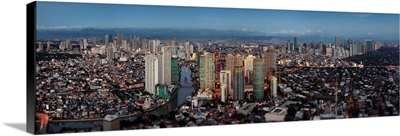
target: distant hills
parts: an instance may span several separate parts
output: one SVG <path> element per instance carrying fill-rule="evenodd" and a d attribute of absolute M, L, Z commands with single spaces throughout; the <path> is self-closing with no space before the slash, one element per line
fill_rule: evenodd
<path fill-rule="evenodd" d="M 389 65 L 399 66 L 399 57 L 400 59 L 399 48 L 397 47 L 381 47 L 381 48 L 375 51 L 369 52 L 365 54 L 353 56 L 348 58 L 343 59 L 347 61 L 352 61 L 358 63 L 362 62 L 365 66 L 391 66 Z"/>
<path fill-rule="evenodd" d="M 70 38 L 74 39 L 79 38 L 90 38 L 94 37 L 103 38 L 108 34 L 112 34 L 114 37 L 118 33 L 123 33 L 126 39 L 128 39 L 130 35 L 135 35 L 143 38 L 148 36 L 152 39 L 166 40 L 171 39 L 175 35 L 177 40 L 195 39 L 210 40 L 234 39 L 239 40 L 270 40 L 275 42 L 283 41 L 285 42 L 289 40 L 293 42 L 294 34 L 283 34 L 269 35 L 265 32 L 251 30 L 241 29 L 200 29 L 158 28 L 141 28 L 137 27 L 117 28 L 106 28 L 86 27 L 88 28 L 72 29 L 37 29 L 37 39 L 47 40 L 56 39 L 65 39 Z M 312 35 L 297 35 L 298 40 L 302 42 L 309 42 L 313 41 L 324 42 L 334 42 L 334 35 L 310 34 Z M 393 40 L 383 39 L 374 38 L 370 36 L 365 37 L 342 37 L 345 38 L 349 38 L 353 40 L 362 39 L 360 40 L 371 39 L 381 42 L 397 42 L 398 39 Z"/>

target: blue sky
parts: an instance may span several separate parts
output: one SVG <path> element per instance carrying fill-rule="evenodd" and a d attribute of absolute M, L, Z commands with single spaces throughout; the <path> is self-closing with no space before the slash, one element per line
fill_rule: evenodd
<path fill-rule="evenodd" d="M 348 13 L 332 12 L 283 11 L 275 10 L 240 9 L 214 8 L 173 7 L 153 6 L 121 5 L 66 3 L 38 2 L 37 9 L 37 29 L 77 29 L 89 27 L 100 28 L 113 28 L 117 27 L 122 28 L 126 27 L 149 28 L 169 28 L 192 29 L 207 29 L 230 30 L 252 31 L 264 33 L 266 35 L 324 35 L 328 36 L 337 35 L 345 37 L 382 37 L 398 39 L 399 35 L 399 15 L 393 14 Z"/>

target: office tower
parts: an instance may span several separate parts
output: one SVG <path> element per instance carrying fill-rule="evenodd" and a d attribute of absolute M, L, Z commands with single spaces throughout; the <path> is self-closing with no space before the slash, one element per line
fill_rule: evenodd
<path fill-rule="evenodd" d="M 128 47 L 128 42 L 126 40 L 122 40 L 122 47 L 124 52 L 130 52 L 131 50 L 129 46 Z"/>
<path fill-rule="evenodd" d="M 88 44 L 87 39 L 83 39 L 83 49 L 87 49 Z"/>
<path fill-rule="evenodd" d="M 235 57 L 231 54 L 228 54 L 225 59 L 226 63 L 225 61 L 225 70 L 229 70 L 232 74 L 234 70 L 234 61 Z"/>
<path fill-rule="evenodd" d="M 338 47 L 340 46 L 340 41 L 339 36 L 335 36 L 335 46 Z"/>
<path fill-rule="evenodd" d="M 160 46 L 161 42 L 160 40 L 150 40 L 148 46 L 149 44 L 149 51 L 154 53 L 155 52 L 160 52 L 161 50 L 161 48 L 157 48 Z"/>
<path fill-rule="evenodd" d="M 108 45 L 110 43 L 110 39 L 109 35 L 105 35 L 105 45 Z"/>
<path fill-rule="evenodd" d="M 121 45 L 121 34 L 119 33 L 118 32 L 116 37 L 117 43 L 117 45 Z"/>
<path fill-rule="evenodd" d="M 264 83 L 266 67 L 265 60 L 261 58 L 256 58 L 258 59 L 254 59 L 253 67 L 254 69 L 254 76 L 253 89 L 255 97 L 255 98 L 259 100 L 264 98 Z"/>
<path fill-rule="evenodd" d="M 84 42 L 82 38 L 81 38 L 78 40 L 79 44 L 79 49 L 84 49 Z"/>
<path fill-rule="evenodd" d="M 103 120 L 103 130 L 105 131 L 118 130 L 122 129 L 120 127 L 120 118 L 116 115 L 106 115 L 106 116 Z"/>
<path fill-rule="evenodd" d="M 106 49 L 107 54 L 107 58 L 110 59 L 110 60 L 115 58 L 114 55 L 114 49 L 110 46 L 109 45 Z"/>
<path fill-rule="evenodd" d="M 93 37 L 92 42 L 95 46 L 97 43 L 97 38 L 95 37 Z"/>
<path fill-rule="evenodd" d="M 71 43 L 71 39 L 66 39 L 66 46 L 68 49 L 72 49 L 73 47 Z"/>
<path fill-rule="evenodd" d="M 277 95 L 277 78 L 275 76 L 271 76 L 270 83 L 271 95 L 272 97 L 276 97 Z"/>
<path fill-rule="evenodd" d="M 163 51 L 162 60 L 162 64 L 163 62 L 162 68 L 163 72 L 162 81 L 163 79 L 163 84 L 167 84 L 167 85 L 171 84 L 171 62 L 172 58 L 171 51 L 171 47 L 164 46 L 163 48 L 162 46 L 162 53 Z"/>
<path fill-rule="evenodd" d="M 332 52 L 332 48 L 331 47 L 327 47 L 326 50 L 326 56 L 330 56 L 333 57 Z"/>
<path fill-rule="evenodd" d="M 374 51 L 379 49 L 382 45 L 381 43 L 375 43 L 374 46 Z"/>
<path fill-rule="evenodd" d="M 59 49 L 62 51 L 64 51 L 67 46 L 66 47 L 66 42 L 64 41 L 62 42 L 60 42 Z"/>
<path fill-rule="evenodd" d="M 273 73 L 276 68 L 276 53 L 275 49 L 271 49 L 266 52 L 265 53 L 264 58 L 266 62 L 266 70 L 265 74 L 266 74 L 265 76 L 268 80 L 272 74 L 273 76 Z"/>
<path fill-rule="evenodd" d="M 143 53 L 147 54 L 148 53 L 147 40 L 146 39 L 142 39 L 141 42 L 141 48 L 143 52 Z"/>
<path fill-rule="evenodd" d="M 44 43 L 40 42 L 38 44 L 38 51 L 44 50 L 43 49 L 43 44 Z"/>
<path fill-rule="evenodd" d="M 163 79 L 164 73 L 163 75 L 164 70 L 160 68 L 163 68 L 163 63 L 162 58 L 163 60 L 163 53 L 161 52 L 157 52 L 159 53 L 154 53 L 155 56 L 158 61 L 157 65 L 158 65 L 159 70 L 158 71 L 158 77 L 157 81 L 159 84 L 163 84 L 164 83 Z"/>
<path fill-rule="evenodd" d="M 375 45 L 374 41 L 366 41 L 366 52 L 369 52 L 374 51 L 374 43 Z"/>
<path fill-rule="evenodd" d="M 155 87 L 158 83 L 159 85 L 158 78 L 159 74 L 159 70 L 163 70 L 158 67 L 158 60 L 159 61 L 155 55 L 156 54 L 148 54 L 150 55 L 146 55 L 144 59 L 145 59 L 145 90 L 151 94 L 154 94 L 155 90 Z"/>
<path fill-rule="evenodd" d="M 46 50 L 49 51 L 50 51 L 51 47 L 50 46 L 50 41 L 47 41 L 47 45 Z"/>
<path fill-rule="evenodd" d="M 289 39 L 286 44 L 286 48 L 288 51 L 291 50 L 291 44 Z"/>
<path fill-rule="evenodd" d="M 180 70 L 179 65 L 179 61 L 177 57 L 172 57 L 171 66 L 171 83 L 174 84 L 179 84 L 180 82 L 179 72 Z"/>
<path fill-rule="evenodd" d="M 294 48 L 292 49 L 296 49 L 298 47 L 297 38 L 295 34 L 294 39 Z"/>
<path fill-rule="evenodd" d="M 237 55 L 234 60 L 234 65 L 233 82 L 232 80 L 233 86 L 233 100 L 243 100 L 244 98 L 244 71 L 243 56 L 239 55 Z"/>
<path fill-rule="evenodd" d="M 358 45 L 356 43 L 352 43 L 351 45 L 350 43 L 350 56 L 357 55 L 358 53 Z"/>
<path fill-rule="evenodd" d="M 197 43 L 197 46 L 198 52 L 202 52 L 203 50 L 203 45 L 201 43 Z"/>
<path fill-rule="evenodd" d="M 200 84 L 200 89 L 207 89 L 205 88 L 211 89 L 215 89 L 215 72 L 214 74 L 215 68 L 215 63 L 214 65 L 215 58 L 214 54 L 206 52 L 201 52 L 199 58 L 199 70 L 200 76 L 199 74 Z"/>
<path fill-rule="evenodd" d="M 190 45 L 189 40 L 186 40 L 184 44 L 184 49 L 185 57 L 186 59 L 190 58 L 191 53 L 190 52 Z"/>
<path fill-rule="evenodd" d="M 244 67 L 245 73 L 244 73 L 245 75 L 243 76 L 248 77 L 247 73 L 249 72 L 247 71 L 253 71 L 253 61 L 256 57 L 252 55 L 249 55 L 245 58 L 244 63 Z"/>
<path fill-rule="evenodd" d="M 231 76 L 231 72 L 228 70 L 223 70 L 220 72 L 220 76 L 221 92 L 221 100 L 222 102 L 226 102 L 229 94 L 231 94 L 231 79 L 230 81 L 232 74 Z"/>
<path fill-rule="evenodd" d="M 221 69 L 221 65 L 220 52 L 216 51 L 214 52 L 213 53 L 215 58 L 214 61 L 215 66 L 214 64 L 215 68 L 214 69 L 215 71 L 215 75 L 218 75 L 220 73 Z M 215 76 L 216 79 L 214 80 L 218 81 L 219 80 L 219 76 Z"/>

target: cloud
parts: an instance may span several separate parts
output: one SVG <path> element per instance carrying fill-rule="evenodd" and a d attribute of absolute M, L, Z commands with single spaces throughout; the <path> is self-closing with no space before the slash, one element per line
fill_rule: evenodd
<path fill-rule="evenodd" d="M 320 34 L 324 33 L 324 32 L 320 30 L 316 30 L 306 29 L 307 30 L 300 31 L 290 30 L 286 30 L 272 31 L 268 31 L 267 34 L 272 35 L 311 35 Z"/>
<path fill-rule="evenodd" d="M 371 16 L 373 14 L 368 14 L 362 13 L 360 14 L 355 14 L 356 17 L 365 18 Z"/>
<path fill-rule="evenodd" d="M 371 36 L 376 34 L 372 32 L 368 32 L 367 35 Z"/>

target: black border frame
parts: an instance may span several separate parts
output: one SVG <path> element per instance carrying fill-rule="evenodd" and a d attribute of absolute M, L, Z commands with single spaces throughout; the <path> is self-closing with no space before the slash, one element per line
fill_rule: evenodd
<path fill-rule="evenodd" d="M 27 63 L 26 61 L 27 67 L 27 99 L 27 104 L 26 127 L 26 131 L 29 133 L 35 134 L 36 132 L 35 117 L 36 119 L 35 110 L 36 99 L 35 90 L 35 56 L 36 50 L 35 52 L 36 28 L 36 2 L 32 2 L 27 4 L 27 8 L 26 12 L 27 16 L 26 25 L 27 49 L 26 53 L 27 57 Z"/>

